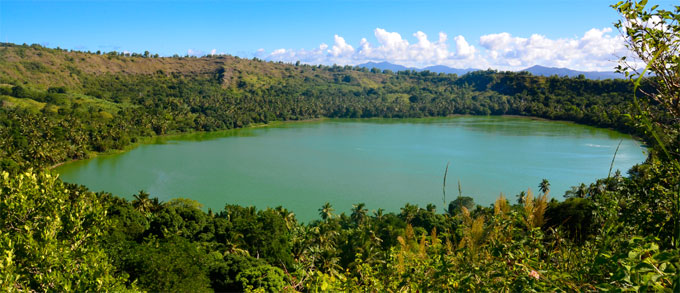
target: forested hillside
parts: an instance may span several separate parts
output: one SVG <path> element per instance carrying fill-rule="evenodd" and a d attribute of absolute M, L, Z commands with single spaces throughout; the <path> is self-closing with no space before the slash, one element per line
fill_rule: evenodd
<path fill-rule="evenodd" d="M 208 56 L 201 58 L 155 58 L 147 54 L 130 56 L 113 53 L 105 54 L 70 52 L 33 46 L 4 44 L 0 48 L 0 98 L 2 102 L 1 122 L 6 130 L 1 133 L 2 166 L 9 170 L 48 166 L 69 160 L 87 158 L 91 153 L 121 149 L 143 137 L 190 131 L 209 131 L 239 127 L 278 120 L 295 120 L 325 117 L 417 117 L 459 114 L 492 115 L 527 115 L 560 120 L 566 120 L 635 133 L 629 118 L 624 115 L 632 110 L 631 98 L 632 84 L 622 80 L 597 81 L 582 79 L 532 76 L 526 73 L 480 71 L 461 76 L 408 71 L 393 73 L 354 67 L 296 65 L 247 60 L 229 56 Z"/>
<path fill-rule="evenodd" d="M 398 291 L 680 291 L 680 191 L 678 83 L 678 40 L 672 29 L 646 30 L 641 23 L 629 22 L 623 32 L 636 38 L 628 46 L 647 63 L 657 77 L 633 81 L 530 76 L 526 73 L 476 71 L 462 76 L 409 71 L 392 72 L 349 67 L 274 63 L 226 56 L 184 57 L 158 57 L 147 52 L 140 54 L 70 52 L 33 45 L 0 45 L 0 288 L 6 291 Z M 571 121 L 635 134 L 651 148 L 649 159 L 626 174 L 616 173 L 595 182 L 575 186 L 564 201 L 549 200 L 550 182 L 537 182 L 516 200 L 501 196 L 491 207 L 477 206 L 470 197 L 460 196 L 445 207 L 405 205 L 398 214 L 368 210 L 358 202 L 349 214 L 336 214 L 330 203 L 318 208 L 319 220 L 301 224 L 286 207 L 262 209 L 225 204 L 221 211 L 203 211 L 200 203 L 185 198 L 164 202 L 141 190 L 131 201 L 108 193 L 94 193 L 81 186 L 63 182 L 48 168 L 59 163 L 125 148 L 156 135 L 235 128 L 281 120 L 298 120 L 322 117 L 408 117 L 445 116 L 454 114 L 495 115 L 521 115 Z M 614 6 L 625 19 L 656 16 L 677 29 L 680 11 L 657 11 L 628 1 Z"/>

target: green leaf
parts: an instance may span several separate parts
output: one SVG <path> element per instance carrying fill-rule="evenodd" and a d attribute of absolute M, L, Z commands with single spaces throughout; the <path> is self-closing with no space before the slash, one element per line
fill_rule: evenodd
<path fill-rule="evenodd" d="M 639 273 L 644 272 L 655 271 L 655 267 L 654 266 L 650 264 L 645 262 L 640 262 L 642 263 L 637 264 L 633 270 L 634 272 L 638 272 Z"/>

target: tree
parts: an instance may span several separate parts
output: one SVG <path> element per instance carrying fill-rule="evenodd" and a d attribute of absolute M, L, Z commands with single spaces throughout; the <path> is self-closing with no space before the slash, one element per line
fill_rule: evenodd
<path fill-rule="evenodd" d="M 419 208 L 417 205 L 414 205 L 407 203 L 401 210 L 400 216 L 407 222 L 405 223 L 409 223 L 414 219 L 418 212 Z"/>
<path fill-rule="evenodd" d="M 680 32 L 680 6 L 675 6 L 675 11 L 659 10 L 656 5 L 647 10 L 647 1 L 643 0 L 639 2 L 629 0 L 618 3 L 613 6 L 623 18 L 615 24 L 625 37 L 627 48 L 657 77 L 652 79 L 654 92 L 645 92 L 646 96 L 662 105 L 672 116 L 676 122 L 680 122 L 680 73 L 680 40 L 677 36 Z M 635 64 L 635 60 L 631 61 L 624 56 L 617 69 L 634 78 L 642 74 L 639 64 Z"/>
<path fill-rule="evenodd" d="M 131 280 L 136 280 L 139 286 L 152 292 L 209 292 L 210 281 L 204 264 L 208 263 L 208 256 L 200 245 L 196 242 L 192 242 L 182 237 L 173 236 L 164 240 L 154 239 L 140 245 L 133 242 L 123 251 L 123 255 L 117 266 L 129 273 Z"/>
<path fill-rule="evenodd" d="M 324 221 L 326 221 L 332 218 L 333 214 L 332 213 L 334 210 L 331 205 L 330 203 L 326 202 L 319 210 L 319 214 Z"/>
<path fill-rule="evenodd" d="M 578 186 L 572 186 L 569 190 L 565 192 L 564 197 L 567 198 L 586 198 L 589 194 L 589 190 L 588 186 L 583 183 L 582 183 Z"/>
<path fill-rule="evenodd" d="M 150 194 L 145 192 L 144 190 L 140 190 L 138 194 L 133 195 L 134 199 L 132 202 L 133 206 L 141 212 L 147 212 L 151 210 L 153 204 L 150 198 Z"/>
<path fill-rule="evenodd" d="M 647 10 L 647 0 L 636 1 L 632 0 L 620 1 L 613 6 L 622 17 L 615 25 L 623 35 L 628 49 L 632 52 L 637 60 L 630 61 L 624 55 L 621 59 L 617 70 L 624 73 L 633 80 L 636 90 L 633 94 L 635 105 L 639 113 L 636 117 L 638 123 L 652 139 L 649 140 L 655 143 L 652 154 L 658 153 L 662 160 L 661 167 L 665 164 L 670 165 L 670 169 L 674 169 L 669 181 L 662 188 L 671 191 L 674 195 L 673 204 L 659 209 L 669 211 L 674 228 L 674 233 L 672 243 L 676 248 L 680 248 L 680 173 L 680 37 L 680 6 L 674 6 L 674 10 L 659 9 L 657 4 Z M 641 78 L 648 69 L 655 76 L 646 80 L 651 84 L 651 90 L 641 86 Z M 652 104 L 658 104 L 664 111 L 650 111 Z M 638 90 L 645 94 L 646 99 L 639 101 L 636 96 Z M 638 66 L 635 61 L 640 61 L 643 66 Z"/>
<path fill-rule="evenodd" d="M 570 198 L 562 202 L 550 202 L 545 213 L 548 227 L 555 227 L 560 226 L 565 229 L 569 237 L 581 243 L 589 237 L 594 232 L 593 221 L 593 216 L 594 204 L 592 200 L 579 198 Z"/>
<path fill-rule="evenodd" d="M 0 173 L 0 252 L 0 288 L 4 291 L 120 291 L 125 289 L 124 284 L 126 278 L 122 276 L 114 276 L 114 268 L 99 242 L 111 223 L 106 216 L 106 209 L 94 193 L 77 189 L 69 189 L 55 176 L 43 172 L 35 173 L 29 171 L 12 177 L 6 172 Z"/>
<path fill-rule="evenodd" d="M 539 189 L 543 194 L 547 194 L 550 190 L 550 184 L 548 180 L 547 179 L 543 179 L 539 185 Z"/>
<path fill-rule="evenodd" d="M 355 222 L 357 226 L 360 226 L 364 221 L 366 217 L 367 210 L 363 207 L 365 207 L 365 203 L 359 203 L 357 204 L 352 206 L 352 210 L 351 219 Z"/>
<path fill-rule="evenodd" d="M 253 291 L 254 288 L 260 289 L 264 292 L 272 292 L 281 291 L 286 283 L 284 272 L 280 269 L 272 266 L 263 260 L 247 256 L 234 254 L 226 254 L 223 258 L 223 262 L 217 262 L 210 270 L 211 288 L 218 292 L 236 292 Z M 195 291 L 192 288 L 188 291 Z"/>
<path fill-rule="evenodd" d="M 455 215 L 459 213 L 460 212 L 462 207 L 464 207 L 468 209 L 469 210 L 475 207 L 475 203 L 473 198 L 466 196 L 459 196 L 454 200 L 449 203 L 448 213 L 451 215 Z"/>
<path fill-rule="evenodd" d="M 628 0 L 612 5 L 622 17 L 615 25 L 623 34 L 627 48 L 635 55 L 632 61 L 625 56 L 621 58 L 617 71 L 624 73 L 634 81 L 635 89 L 643 93 L 646 99 L 637 100 L 634 92 L 635 104 L 639 113 L 637 117 L 639 125 L 643 127 L 660 149 L 660 153 L 666 156 L 677 170 L 680 171 L 680 107 L 680 37 L 680 6 L 675 6 L 675 11 L 659 9 L 657 4 L 647 10 L 647 0 L 639 2 Z M 648 69 L 654 76 L 645 80 L 652 87 L 641 87 L 641 78 Z M 658 104 L 666 111 L 650 111 L 650 104 Z"/>
<path fill-rule="evenodd" d="M 381 208 L 380 208 L 375 211 L 374 212 L 374 218 L 379 221 L 381 221 L 382 220 L 384 216 L 384 212 L 385 210 Z"/>
<path fill-rule="evenodd" d="M 521 205 L 524 204 L 525 196 L 526 198 L 526 193 L 525 191 L 521 191 L 520 193 L 516 195 L 517 199 L 517 203 Z"/>

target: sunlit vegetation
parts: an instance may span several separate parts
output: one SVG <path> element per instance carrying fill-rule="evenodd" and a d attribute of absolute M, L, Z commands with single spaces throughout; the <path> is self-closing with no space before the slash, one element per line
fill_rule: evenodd
<path fill-rule="evenodd" d="M 611 128 L 640 135 L 626 114 L 633 110 L 631 95 L 632 84 L 624 80 L 591 80 L 576 78 L 533 76 L 527 73 L 480 71 L 461 76 L 409 71 L 393 73 L 352 67 L 295 65 L 241 59 L 229 56 L 208 56 L 201 58 L 164 58 L 71 52 L 32 46 L 4 44 L 0 48 L 0 123 L 5 131 L 0 132 L 3 156 L 1 164 L 7 169 L 15 171 L 30 167 L 44 167 L 70 160 L 86 158 L 94 153 L 122 149 L 144 137 L 175 133 L 227 129 L 280 120 L 297 120 L 324 117 L 385 117 L 389 118 L 439 116 L 458 114 L 493 115 L 527 115 Z"/>
<path fill-rule="evenodd" d="M 190 291 L 529 291 L 679 291 L 680 261 L 680 152 L 678 98 L 680 79 L 677 31 L 680 11 L 658 11 L 630 1 L 614 5 L 624 19 L 619 25 L 633 52 L 648 62 L 655 77 L 632 81 L 533 76 L 527 73 L 480 71 L 461 76 L 419 72 L 383 72 L 350 67 L 282 64 L 222 56 L 160 58 L 147 52 L 140 54 L 70 52 L 38 46 L 3 44 L 0 48 L 0 267 L 0 288 L 7 291 L 101 291 L 105 290 Z M 407 117 L 444 116 L 454 114 L 497 115 L 525 115 L 572 121 L 632 133 L 647 143 L 651 151 L 646 163 L 589 184 L 576 184 L 563 201 L 549 200 L 550 184 L 546 179 L 517 196 L 500 196 L 491 207 L 482 207 L 461 193 L 444 207 L 405 205 L 399 213 L 385 213 L 382 209 L 368 210 L 362 202 L 354 205 L 350 214 L 336 214 L 331 203 L 319 207 L 319 219 L 306 224 L 296 221 L 294 211 L 227 205 L 220 211 L 203 210 L 200 203 L 185 198 L 164 202 L 141 190 L 131 201 L 108 193 L 93 193 L 84 187 L 61 182 L 48 168 L 54 164 L 126 148 L 148 137 L 176 133 L 227 129 L 280 120 L 297 120 L 324 117 Z M 645 27 L 645 21 L 654 17 L 666 26 Z"/>

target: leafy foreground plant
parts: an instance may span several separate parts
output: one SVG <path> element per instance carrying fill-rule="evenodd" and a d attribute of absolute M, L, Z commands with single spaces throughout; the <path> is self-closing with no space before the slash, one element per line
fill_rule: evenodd
<path fill-rule="evenodd" d="M 109 260 L 107 253 L 100 245 L 101 239 L 110 223 L 106 216 L 106 209 L 97 196 L 91 192 L 69 189 L 56 177 L 44 172 L 36 173 L 29 171 L 11 178 L 7 172 L 0 173 L 0 252 L 0 287 L 5 291 L 37 290 L 42 291 L 86 291 L 121 290 L 125 289 L 126 274 L 114 274 L 115 269 Z M 136 289 L 133 284 L 129 289 Z"/>
<path fill-rule="evenodd" d="M 511 207 L 502 196 L 497 200 L 493 210 L 478 210 L 476 216 L 463 207 L 461 213 L 454 220 L 458 225 L 455 233 L 438 235 L 436 228 L 429 233 L 416 233 L 410 223 L 399 238 L 399 245 L 391 248 L 387 258 L 372 264 L 363 256 L 358 254 L 352 267 L 343 273 L 313 273 L 307 288 L 313 291 L 339 290 L 348 291 L 441 291 L 486 290 L 512 292 L 532 289 L 540 291 L 587 290 L 670 290 L 675 288 L 679 257 L 676 250 L 661 251 L 652 237 L 644 238 L 638 237 L 628 240 L 619 237 L 603 244 L 600 239 L 592 239 L 581 245 L 562 237 L 561 229 L 535 227 L 538 211 L 534 207 L 546 205 L 545 196 L 534 199 L 529 197 L 524 206 Z"/>
<path fill-rule="evenodd" d="M 679 258 L 676 250 L 664 249 L 653 236 L 627 238 L 635 231 L 615 222 L 603 207 L 622 185 L 629 184 L 630 179 L 620 177 L 607 181 L 604 193 L 591 195 L 597 206 L 593 226 L 597 232 L 585 236 L 582 244 L 566 234 L 562 225 L 550 226 L 541 216 L 565 211 L 568 203 L 548 202 L 546 193 L 535 198 L 529 189 L 522 205 L 511 205 L 501 196 L 491 208 L 477 207 L 470 211 L 462 205 L 459 212 L 438 214 L 434 206 L 424 209 L 407 204 L 400 214 L 376 212 L 370 216 L 360 203 L 351 216 L 333 214 L 330 204 L 320 208 L 326 219 L 305 225 L 296 222 L 294 216 L 284 209 L 258 210 L 236 206 L 227 206 L 219 213 L 203 212 L 198 204 L 189 200 L 176 200 L 166 203 L 157 202 L 141 193 L 131 202 L 105 194 L 96 195 L 75 186 L 67 186 L 48 174 L 38 172 L 11 178 L 5 174 L 2 183 L 2 209 L 10 211 L 2 216 L 2 287 L 6 290 L 101 290 L 200 291 L 207 290 L 232 291 L 335 291 L 339 290 L 386 291 L 434 290 L 438 291 L 481 290 L 516 291 L 531 289 L 543 291 L 626 289 L 671 290 L 676 283 Z M 36 232 L 27 234 L 16 229 Z"/>

